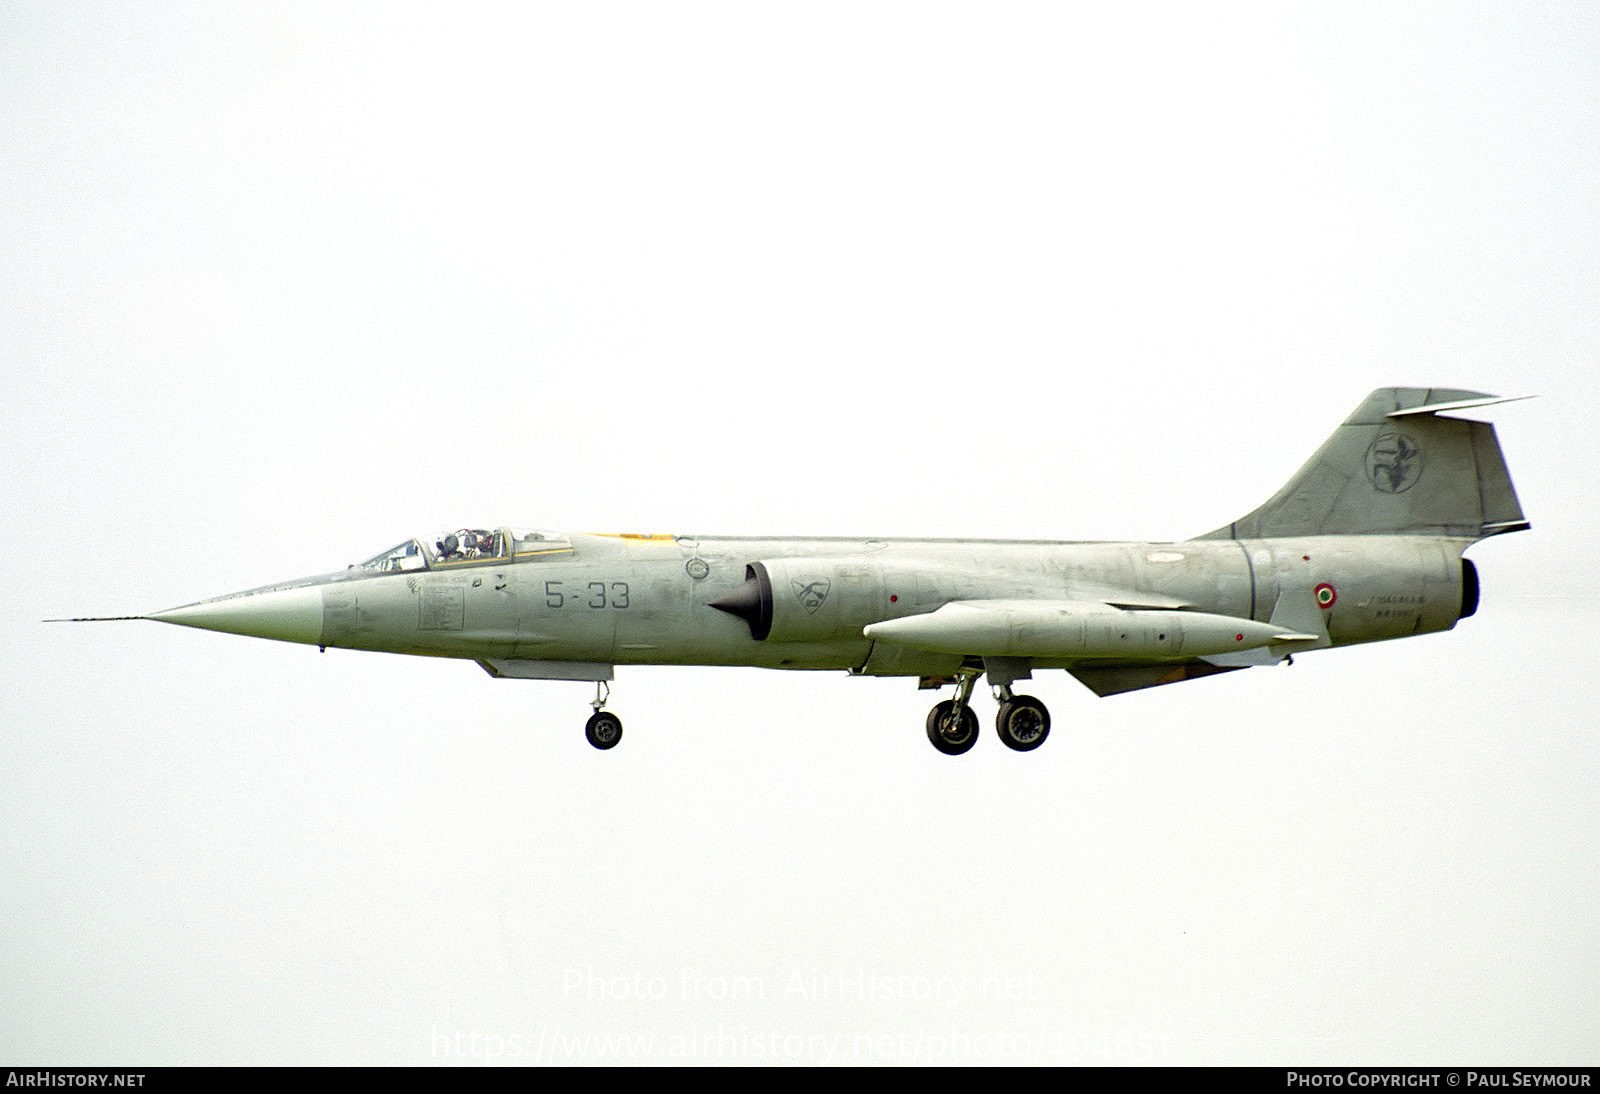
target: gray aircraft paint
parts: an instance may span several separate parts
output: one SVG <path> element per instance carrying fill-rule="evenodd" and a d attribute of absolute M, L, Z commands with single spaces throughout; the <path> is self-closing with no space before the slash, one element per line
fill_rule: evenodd
<path fill-rule="evenodd" d="M 1036 669 L 1064 668 L 1102 696 L 1283 660 L 1293 653 L 1447 630 L 1477 607 L 1477 576 L 1462 552 L 1483 537 L 1527 527 L 1491 424 L 1443 415 L 1501 400 L 1454 389 L 1386 388 L 1370 394 L 1275 496 L 1251 513 L 1195 540 L 1141 543 L 963 540 L 590 535 L 466 529 L 433 542 L 412 540 L 358 567 L 222 597 L 141 618 L 328 647 L 475 660 L 497 678 L 611 680 L 614 665 L 708 665 L 844 671 L 867 676 L 915 676 L 931 687 L 960 677 L 959 706 L 980 672 L 1004 690 Z M 1239 621 L 1235 649 L 1225 649 L 1229 619 Z"/>
<path fill-rule="evenodd" d="M 703 664 L 850 670 L 887 675 L 925 674 L 906 665 L 885 674 L 872 672 L 873 642 L 862 633 L 869 624 L 929 613 L 956 601 L 1053 601 L 1102 604 L 1123 612 L 1190 611 L 1268 622 L 1281 595 L 1331 584 L 1338 598 L 1325 612 L 1332 644 L 1343 645 L 1451 628 L 1463 596 L 1459 555 L 1473 541 L 1446 537 L 1331 536 L 1213 542 L 1056 544 L 1010 541 L 735 539 L 694 537 L 701 553 L 726 556 L 696 580 L 674 544 L 599 535 L 574 535 L 572 553 L 539 563 L 483 564 L 473 570 L 373 576 L 339 573 L 321 579 L 322 631 L 312 642 L 331 647 L 466 658 L 608 661 L 618 664 Z M 746 622 L 708 605 L 744 586 L 746 567 L 757 562 L 773 573 L 774 622 L 769 638 L 756 640 Z M 802 588 L 825 584 L 829 594 L 808 607 Z M 941 671 L 950 659 L 934 656 L 929 671 Z"/>

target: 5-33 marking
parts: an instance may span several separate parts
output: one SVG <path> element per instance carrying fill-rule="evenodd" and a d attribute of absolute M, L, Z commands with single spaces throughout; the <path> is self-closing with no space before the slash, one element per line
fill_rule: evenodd
<path fill-rule="evenodd" d="M 582 583 L 582 591 L 562 592 L 562 585 L 567 584 L 578 586 L 578 582 L 565 582 L 558 580 L 545 581 L 546 605 L 552 608 L 560 608 L 566 605 L 586 607 L 592 609 L 612 608 L 617 609 L 626 609 L 630 607 L 629 587 L 626 582 L 608 582 L 597 581 Z"/>

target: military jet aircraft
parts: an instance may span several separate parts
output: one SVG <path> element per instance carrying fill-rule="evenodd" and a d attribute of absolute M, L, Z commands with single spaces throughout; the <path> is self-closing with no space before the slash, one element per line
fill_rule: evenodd
<path fill-rule="evenodd" d="M 968 700 L 980 676 L 996 691 L 998 736 L 1011 750 L 1030 751 L 1044 743 L 1052 725 L 1045 704 L 1012 688 L 1038 670 L 1065 669 L 1100 697 L 1288 660 L 1294 653 L 1451 629 L 1479 606 L 1479 575 L 1462 553 L 1481 538 L 1527 528 L 1492 425 L 1451 414 L 1506 400 L 1460 389 L 1384 388 L 1370 394 L 1288 483 L 1260 508 L 1210 533 L 1186 541 L 1138 543 L 575 534 L 510 527 L 464 527 L 404 542 L 344 571 L 271 585 L 134 618 L 317 646 L 468 659 L 498 678 L 593 681 L 597 691 L 585 736 L 599 750 L 618 744 L 623 724 L 606 706 L 615 665 L 711 665 L 847 671 L 853 675 L 916 677 L 923 688 L 956 687 L 926 718 L 927 737 L 939 752 L 956 756 L 974 747 L 980 727 Z"/>

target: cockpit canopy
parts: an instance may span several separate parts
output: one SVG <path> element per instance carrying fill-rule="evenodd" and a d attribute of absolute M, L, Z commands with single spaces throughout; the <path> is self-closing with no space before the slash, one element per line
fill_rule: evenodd
<path fill-rule="evenodd" d="M 418 571 L 497 562 L 516 561 L 572 551 L 571 543 L 566 535 L 554 532 L 507 528 L 462 527 L 441 532 L 427 539 L 410 539 L 360 564 L 359 569 L 377 573 Z"/>

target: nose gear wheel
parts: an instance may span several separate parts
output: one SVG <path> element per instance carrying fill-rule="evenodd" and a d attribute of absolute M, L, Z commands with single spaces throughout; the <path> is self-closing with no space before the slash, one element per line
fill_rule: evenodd
<path fill-rule="evenodd" d="M 623 732 L 622 722 L 616 715 L 608 711 L 598 710 L 589 718 L 585 728 L 585 735 L 590 744 L 597 749 L 606 750 L 614 747 L 620 742 Z"/>

